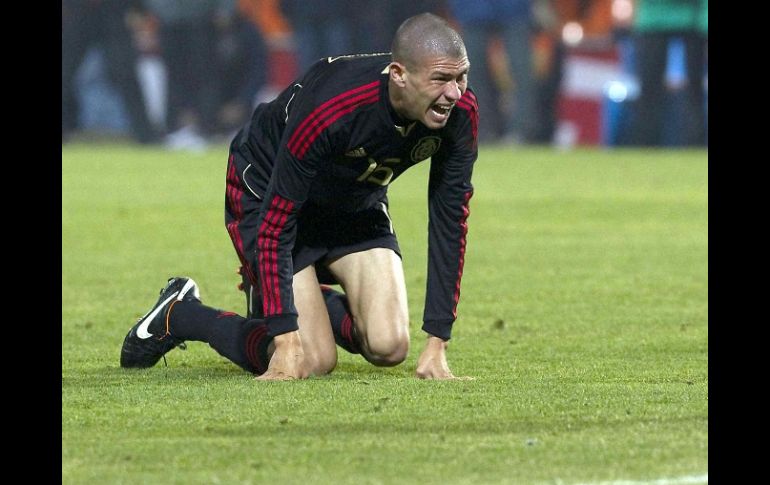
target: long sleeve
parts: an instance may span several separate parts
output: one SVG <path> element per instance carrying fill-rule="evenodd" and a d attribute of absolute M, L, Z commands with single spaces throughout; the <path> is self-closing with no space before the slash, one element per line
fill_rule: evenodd
<path fill-rule="evenodd" d="M 270 334 L 274 336 L 298 329 L 296 308 L 293 299 L 293 271 L 292 253 L 297 231 L 297 214 L 306 200 L 319 171 L 348 141 L 350 127 L 346 122 L 357 110 L 376 103 L 379 99 L 379 81 L 351 88 L 329 85 L 332 92 L 321 93 L 310 86 L 303 87 L 299 84 L 285 107 L 286 124 L 264 200 L 258 223 L 257 242 L 257 263 L 262 294 L 264 314 Z"/>
<path fill-rule="evenodd" d="M 273 336 L 298 329 L 297 314 L 293 299 L 293 272 L 292 252 L 296 235 L 296 226 L 297 214 L 306 198 L 316 167 L 311 161 L 298 160 L 281 149 L 263 204 L 258 224 L 257 241 L 257 259 L 263 308 L 269 331 Z"/>
<path fill-rule="evenodd" d="M 319 161 L 330 151 L 328 131 L 319 128 L 317 121 L 319 109 L 308 91 L 298 88 L 286 108 L 286 127 L 277 154 L 272 174 L 266 192 L 257 227 L 257 262 L 264 313 L 270 334 L 274 336 L 298 329 L 297 314 L 293 296 L 293 270 L 292 251 L 296 237 L 297 214 L 307 197 L 313 180 L 317 173 Z"/>
<path fill-rule="evenodd" d="M 478 154 L 477 138 L 478 112 L 475 96 L 469 89 L 457 104 L 459 121 L 451 131 L 452 141 L 435 154 L 431 162 L 429 195 L 428 268 L 423 330 L 444 340 L 450 340 L 452 327 L 457 317 L 456 313 L 465 258 L 469 202 L 473 194 L 471 178 L 474 163 Z"/>

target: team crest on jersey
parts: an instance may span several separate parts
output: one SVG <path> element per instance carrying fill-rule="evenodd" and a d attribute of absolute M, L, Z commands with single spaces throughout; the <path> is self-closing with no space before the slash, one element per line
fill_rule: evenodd
<path fill-rule="evenodd" d="M 411 158 L 415 163 L 420 162 L 429 158 L 438 151 L 441 143 L 441 138 L 437 136 L 430 136 L 421 138 L 411 152 Z"/>

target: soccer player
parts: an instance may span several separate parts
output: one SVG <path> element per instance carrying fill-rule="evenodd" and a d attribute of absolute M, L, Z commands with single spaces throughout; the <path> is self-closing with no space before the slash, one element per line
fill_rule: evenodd
<path fill-rule="evenodd" d="M 411 166 L 430 160 L 427 288 L 422 328 L 428 335 L 415 371 L 418 378 L 454 379 L 447 363 L 446 352 L 456 314 L 465 254 L 472 168 L 477 156 L 478 109 L 475 96 L 468 86 L 469 60 L 461 37 L 443 18 L 425 13 L 406 19 L 395 33 L 391 53 L 322 58 L 272 102 L 258 105 L 250 120 L 231 142 L 227 171 L 225 223 L 241 262 L 242 288 L 247 294 L 247 318 L 201 304 L 198 286 L 189 278 L 171 278 L 153 308 L 127 333 L 121 353 L 122 367 L 152 367 L 166 352 L 188 340 L 203 341 L 236 364 L 266 380 L 302 378 L 330 373 L 337 364 L 337 345 L 378 366 L 393 366 L 405 361 L 409 347 L 409 327 L 406 289 L 399 246 L 388 210 L 387 187 Z M 344 294 L 325 285 L 340 283 Z"/>

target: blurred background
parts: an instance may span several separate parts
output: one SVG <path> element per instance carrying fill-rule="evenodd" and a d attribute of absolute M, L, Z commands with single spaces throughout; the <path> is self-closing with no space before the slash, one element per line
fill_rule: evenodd
<path fill-rule="evenodd" d="M 519 145 L 610 146 L 708 147 L 708 0 L 62 0 L 62 143 L 118 138 L 178 150 L 202 150 L 211 144 L 228 142 L 258 103 L 269 101 L 317 59 L 328 56 L 389 51 L 391 39 L 400 22 L 426 10 L 447 18 L 463 35 L 471 62 L 470 84 L 480 99 L 480 142 Z"/>

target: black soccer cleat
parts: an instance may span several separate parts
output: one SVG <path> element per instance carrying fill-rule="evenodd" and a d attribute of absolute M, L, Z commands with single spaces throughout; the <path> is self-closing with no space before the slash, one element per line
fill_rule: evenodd
<path fill-rule="evenodd" d="M 184 345 L 184 341 L 174 338 L 167 330 L 167 315 L 174 302 L 179 301 L 200 301 L 200 295 L 198 286 L 191 278 L 175 277 L 169 279 L 167 284 L 160 292 L 160 296 L 156 304 L 133 326 L 125 337 L 121 351 L 120 366 L 126 368 L 146 368 L 154 366 L 160 358 L 175 347 Z"/>

